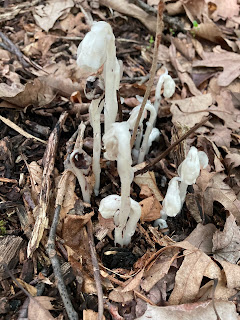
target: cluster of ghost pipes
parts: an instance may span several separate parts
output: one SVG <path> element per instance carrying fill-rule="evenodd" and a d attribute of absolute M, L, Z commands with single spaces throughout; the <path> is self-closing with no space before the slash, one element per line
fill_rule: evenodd
<path fill-rule="evenodd" d="M 94 194 L 98 196 L 100 184 L 100 158 L 102 145 L 101 141 L 103 141 L 105 150 L 104 157 L 108 160 L 113 161 L 117 160 L 117 168 L 121 183 L 121 196 L 115 195 L 111 195 L 101 200 L 99 211 L 104 218 L 114 218 L 115 228 L 115 244 L 126 245 L 130 243 L 132 235 L 135 233 L 136 226 L 141 214 L 141 208 L 139 203 L 130 198 L 130 187 L 134 176 L 132 165 L 133 160 L 139 163 L 143 161 L 150 148 L 153 141 L 158 139 L 160 134 L 159 130 L 154 127 L 156 122 L 158 109 L 161 98 L 161 88 L 164 83 L 164 90 L 163 95 L 167 98 L 171 97 L 175 91 L 175 84 L 172 78 L 168 74 L 167 69 L 160 78 L 157 85 L 155 101 L 154 106 L 148 101 L 145 107 L 145 111 L 139 124 L 137 136 L 133 151 L 130 144 L 131 132 L 134 127 L 141 104 L 141 98 L 137 97 L 140 103 L 140 106 L 134 108 L 128 121 L 119 122 L 115 122 L 118 110 L 117 95 L 122 71 L 121 64 L 116 57 L 115 39 L 110 25 L 102 21 L 93 23 L 91 30 L 85 37 L 78 47 L 77 56 L 77 63 L 84 74 L 92 74 L 97 72 L 102 65 L 103 71 L 104 89 L 95 91 L 96 95 L 92 95 L 91 89 L 95 85 L 90 81 L 96 81 L 89 77 L 86 88 L 86 97 L 92 100 L 89 108 L 90 118 L 90 122 L 93 129 L 93 151 L 92 168 L 95 178 Z M 181 180 L 185 166 L 184 161 L 179 168 L 180 172 L 180 178 L 173 178 L 170 182 L 166 197 L 163 203 L 164 210 L 163 215 L 175 216 L 180 210 L 185 197 L 186 185 L 196 182 Z M 70 156 L 70 169 L 74 172 L 78 179 L 82 192 L 84 202 L 90 202 L 90 188 L 84 176 L 88 171 L 87 167 L 80 170 L 76 169 L 73 164 L 75 153 Z M 181 183 L 178 202 L 173 210 L 169 209 L 172 205 L 170 196 L 173 188 L 175 190 L 179 180 Z M 101 139 L 100 115 L 104 107 L 104 135 Z M 146 124 L 146 129 L 143 135 L 143 120 L 148 110 L 150 112 L 150 116 Z M 102 97 L 105 90 L 105 98 Z"/>

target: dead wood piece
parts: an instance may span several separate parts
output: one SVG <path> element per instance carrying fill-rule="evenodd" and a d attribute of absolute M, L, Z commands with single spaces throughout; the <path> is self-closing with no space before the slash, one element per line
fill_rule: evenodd
<path fill-rule="evenodd" d="M 65 308 L 67 313 L 70 320 L 78 320 L 78 315 L 76 311 L 74 309 L 68 294 L 66 286 L 64 282 L 63 277 L 61 270 L 61 266 L 58 258 L 55 246 L 55 242 L 57 226 L 59 221 L 59 218 L 61 207 L 62 206 L 58 205 L 55 210 L 54 216 L 51 228 L 50 230 L 47 248 L 48 255 L 51 261 L 55 277 L 57 281 L 57 286 Z"/>
<path fill-rule="evenodd" d="M 48 220 L 47 213 L 49 205 L 50 196 L 51 190 L 51 184 L 52 180 L 51 178 L 54 168 L 56 153 L 62 127 L 67 119 L 68 113 L 64 111 L 61 115 L 56 125 L 49 138 L 47 147 L 44 155 L 43 162 L 44 167 L 41 188 L 39 200 L 39 203 L 34 210 L 37 216 L 37 217 L 32 234 L 31 238 L 29 242 L 27 252 L 29 257 L 38 247 L 43 235 L 43 233 L 48 224 Z"/>
<path fill-rule="evenodd" d="M 17 265 L 19 258 L 18 256 L 23 240 L 21 237 L 11 235 L 7 235 L 0 239 L 0 249 L 1 255 L 0 262 L 1 260 L 0 269 L 0 280 L 2 280 L 9 276 L 8 275 L 6 271 L 2 265 L 2 263 L 6 264 L 9 269 L 13 269 Z"/>

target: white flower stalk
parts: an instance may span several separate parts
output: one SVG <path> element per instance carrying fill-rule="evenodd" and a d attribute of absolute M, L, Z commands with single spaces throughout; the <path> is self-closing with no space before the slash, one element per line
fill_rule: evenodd
<path fill-rule="evenodd" d="M 93 129 L 93 151 L 92 168 L 95 179 L 94 192 L 97 197 L 98 193 L 99 195 L 101 166 L 100 167 L 101 144 L 101 134 L 100 117 L 103 107 L 104 102 L 103 98 L 104 86 L 103 81 L 97 77 L 91 75 L 87 80 L 85 91 L 86 97 L 90 100 L 92 100 L 89 108 L 90 122 Z"/>
<path fill-rule="evenodd" d="M 95 72 L 104 64 L 105 97 L 105 107 L 104 111 L 105 119 L 105 133 L 109 130 L 112 123 L 114 123 L 117 115 L 118 108 L 116 91 L 118 91 L 121 73 L 119 62 L 116 57 L 115 37 L 114 37 L 111 26 L 107 23 L 103 21 L 93 23 L 90 33 L 88 32 L 78 47 L 77 56 L 77 63 L 81 68 L 85 72 L 91 73 Z"/>
<path fill-rule="evenodd" d="M 119 227 L 122 231 L 126 224 L 130 211 L 130 187 L 134 176 L 132 166 L 131 149 L 130 142 L 131 136 L 129 130 L 129 125 L 127 122 L 113 123 L 110 129 L 103 137 L 103 141 L 105 148 L 106 152 L 104 154 L 105 158 L 112 161 L 117 160 L 117 168 L 121 183 L 121 205 L 119 219 Z"/>
<path fill-rule="evenodd" d="M 121 201 L 121 197 L 117 195 L 109 195 L 100 201 L 99 211 L 103 218 L 108 219 L 113 217 L 116 228 L 115 229 L 115 245 L 120 244 L 121 246 L 130 244 L 131 238 L 134 234 L 136 229 L 137 223 L 139 221 L 141 214 L 141 207 L 139 203 L 130 198 L 130 211 L 128 219 L 124 228 L 120 224 L 120 215 Z"/>
<path fill-rule="evenodd" d="M 91 193 L 91 188 L 87 181 L 86 177 L 89 173 L 91 164 L 91 158 L 84 150 L 80 149 L 76 149 L 71 153 L 70 158 L 70 162 L 68 166 L 68 169 L 72 171 L 75 175 L 77 178 L 82 192 L 83 200 L 84 202 L 89 203 L 90 203 Z"/>
<path fill-rule="evenodd" d="M 160 133 L 159 129 L 155 128 L 153 128 L 151 132 L 149 137 L 148 142 L 146 153 L 147 155 L 149 151 L 149 150 L 152 145 L 153 142 L 155 141 L 159 142 L 161 133 Z"/>
<path fill-rule="evenodd" d="M 180 196 L 179 183 L 180 179 L 179 177 L 175 177 L 170 180 L 168 187 L 167 192 L 162 204 L 163 208 L 161 211 L 161 215 L 163 220 L 165 220 L 166 216 L 175 217 L 180 211 L 182 207 L 182 205 Z"/>
<path fill-rule="evenodd" d="M 168 71 L 165 67 L 165 72 L 160 76 L 158 81 L 155 93 L 155 100 L 154 105 L 156 112 L 156 118 L 154 124 L 155 125 L 157 117 L 158 111 L 161 101 L 161 91 L 163 84 L 164 86 L 163 96 L 166 98 L 169 98 L 174 94 L 175 90 L 175 83 L 173 79 L 172 79 L 170 75 L 168 75 Z"/>
<path fill-rule="evenodd" d="M 180 194 L 182 205 L 185 200 L 188 185 L 191 185 L 195 183 L 200 173 L 200 168 L 205 168 L 208 164 L 208 158 L 205 152 L 199 151 L 193 146 L 194 147 L 191 147 L 185 159 L 180 165 L 178 169 L 178 173 L 181 180 L 180 189 Z"/>

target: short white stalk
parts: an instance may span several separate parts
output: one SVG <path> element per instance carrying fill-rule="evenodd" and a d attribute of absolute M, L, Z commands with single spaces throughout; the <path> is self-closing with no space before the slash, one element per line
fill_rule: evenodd
<path fill-rule="evenodd" d="M 140 163 L 144 161 L 144 158 L 148 150 L 148 147 L 149 137 L 152 131 L 155 119 L 156 119 L 156 112 L 154 107 L 151 103 L 147 103 L 145 107 L 145 109 L 149 111 L 150 113 L 150 117 L 146 124 L 147 127 L 144 135 L 140 150 L 138 159 L 138 163 Z"/>
<path fill-rule="evenodd" d="M 180 182 L 180 187 L 179 187 L 181 202 L 183 206 L 183 204 L 184 203 L 186 196 L 187 192 L 188 184 L 183 181 Z"/>
<path fill-rule="evenodd" d="M 70 170 L 74 173 L 77 178 L 82 192 L 83 200 L 84 202 L 89 203 L 90 203 L 91 193 L 91 189 L 86 179 L 86 175 L 89 173 L 90 169 L 91 161 L 91 157 L 87 155 L 87 153 L 81 149 L 76 149 L 71 153 L 70 158 L 70 162 L 68 168 Z"/>
<path fill-rule="evenodd" d="M 97 98 L 99 99 L 92 100 L 89 110 L 90 116 L 90 122 L 93 129 L 93 157 L 92 161 L 93 161 L 92 167 L 95 179 L 94 192 L 96 196 L 99 194 L 100 182 L 100 178 L 101 168 L 100 164 L 101 146 L 101 133 L 100 118 L 101 112 L 103 108 L 103 103 L 100 104 L 102 98 Z"/>

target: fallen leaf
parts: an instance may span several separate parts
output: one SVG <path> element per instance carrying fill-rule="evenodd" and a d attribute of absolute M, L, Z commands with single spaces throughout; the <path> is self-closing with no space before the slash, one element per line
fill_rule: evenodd
<path fill-rule="evenodd" d="M 163 197 L 160 191 L 157 186 L 155 177 L 154 172 L 150 171 L 146 172 L 146 173 L 139 175 L 136 176 L 133 181 L 141 188 L 143 185 L 148 186 L 152 193 L 158 201 L 162 201 L 163 199 Z M 133 169 L 134 172 L 139 170 L 145 166 L 145 163 L 141 163 L 134 166 Z"/>
<path fill-rule="evenodd" d="M 28 82 L 25 86 L 12 84 L 12 86 L 8 86 L 7 84 L 3 83 L 0 84 L 0 98 L 16 105 L 22 108 L 32 105 L 36 107 L 44 106 L 51 102 L 55 96 L 52 89 L 44 82 L 36 78 L 33 82 Z"/>
<path fill-rule="evenodd" d="M 35 298 L 30 298 L 30 300 L 28 308 L 28 320 L 54 320 L 54 319 L 49 311 L 47 310 L 46 305 L 47 298 L 48 298 L 49 302 L 52 298 L 46 297 L 33 297 Z M 37 299 L 39 298 L 45 298 L 43 299 Z M 47 303 L 47 306 L 49 306 L 49 303 Z"/>
<path fill-rule="evenodd" d="M 234 216 L 238 223 L 240 223 L 240 201 L 238 200 L 236 195 L 229 185 L 224 182 L 224 180 L 227 176 L 222 173 L 218 173 L 213 176 L 212 181 L 212 186 L 208 187 L 204 194 L 204 198 L 206 196 L 211 204 L 214 200 L 222 204 L 224 208 L 230 212 Z M 205 210 L 206 214 L 212 215 L 212 212 L 208 210 L 208 203 L 206 203 Z"/>
<path fill-rule="evenodd" d="M 214 258 L 219 261 L 227 261 L 233 263 L 237 263 L 237 262 L 240 258 L 240 229 L 237 225 L 235 219 L 235 218 L 231 213 L 230 215 L 226 220 L 225 226 L 223 231 L 216 231 L 213 236 L 213 248 Z"/>
<path fill-rule="evenodd" d="M 224 0 L 205 0 L 206 3 L 216 4 L 216 10 L 212 13 L 211 17 L 212 17 L 214 21 L 218 21 L 220 19 L 226 20 L 227 18 L 231 18 L 239 15 L 239 5 L 237 4 L 237 0 L 228 0 L 227 2 Z"/>
<path fill-rule="evenodd" d="M 33 16 L 35 20 L 37 25 L 47 32 L 53 27 L 57 19 L 59 18 L 70 11 L 70 10 L 74 5 L 74 1 L 72 0 L 50 0 L 48 1 L 47 1 L 46 5 L 40 5 L 35 7 L 35 11 L 33 14 Z"/>
<path fill-rule="evenodd" d="M 228 167 L 232 166 L 230 167 L 234 168 L 240 166 L 240 154 L 238 153 L 233 153 L 229 152 L 226 156 L 224 160 Z"/>
<path fill-rule="evenodd" d="M 122 292 L 128 292 L 133 290 L 137 287 L 138 287 L 143 276 L 144 272 L 144 268 L 139 272 L 138 272 L 136 276 L 133 277 L 127 285 L 123 288 Z"/>
<path fill-rule="evenodd" d="M 209 67 L 221 67 L 224 69 L 223 70 L 218 77 L 218 85 L 221 86 L 227 86 L 235 79 L 240 76 L 240 58 L 239 54 L 231 52 L 223 51 L 222 49 L 222 52 L 204 52 L 204 58 L 203 60 L 199 60 L 193 61 L 193 67 L 198 67 L 202 66 Z"/>
<path fill-rule="evenodd" d="M 201 250 L 205 253 L 207 254 L 211 254 L 213 245 L 212 239 L 214 232 L 218 229 L 216 229 L 215 225 L 210 223 L 210 224 L 205 225 L 199 224 L 197 226 L 185 240 L 187 241 L 197 248 Z"/>
<path fill-rule="evenodd" d="M 72 36 L 78 37 L 82 35 L 83 37 L 83 32 L 81 31 L 89 31 L 89 27 L 84 21 L 85 17 L 83 13 L 81 12 L 80 12 L 76 15 L 72 15 L 74 14 L 69 13 L 65 19 L 58 21 L 54 27 L 54 29 L 59 29 L 65 32 L 65 34 L 66 32 L 68 37 L 74 37 Z"/>
<path fill-rule="evenodd" d="M 154 320 L 158 319 L 179 320 L 200 320 L 205 319 L 212 320 L 216 320 L 216 314 L 213 307 L 212 301 L 207 301 L 205 302 L 200 302 L 189 304 L 182 304 L 178 306 L 166 306 L 162 307 L 154 306 L 147 304 L 147 309 L 143 316 L 135 319 L 137 320 L 148 320 L 152 319 Z M 235 304 L 231 302 L 221 301 L 215 301 L 215 306 L 219 315 L 222 320 L 228 319 L 229 320 L 238 320 L 238 313 L 237 315 Z"/>
<path fill-rule="evenodd" d="M 213 130 L 211 130 L 211 135 L 208 135 L 208 138 L 212 141 L 219 147 L 225 146 L 228 148 L 230 147 L 230 143 L 232 139 L 231 135 L 232 131 L 228 128 L 227 127 L 220 124 L 215 124 Z"/>
<path fill-rule="evenodd" d="M 37 289 L 33 286 L 27 283 L 21 279 L 17 278 L 17 281 L 29 292 L 31 296 L 35 297 L 37 294 Z"/>
<path fill-rule="evenodd" d="M 206 5 L 204 0 L 194 0 L 196 1 L 188 0 L 181 0 L 183 6 L 185 10 L 187 15 L 191 22 L 192 22 L 197 19 L 200 21 L 202 21 L 202 17 L 203 15 L 206 11 Z"/>
<path fill-rule="evenodd" d="M 160 218 L 160 212 L 162 208 L 162 207 L 158 200 L 153 196 L 152 196 L 145 199 L 140 202 L 139 203 L 141 207 L 141 216 L 140 218 L 141 222 L 148 222 L 153 221 L 159 218 Z"/>
<path fill-rule="evenodd" d="M 191 302 L 195 300 L 199 292 L 200 287 L 204 276 L 208 278 L 212 279 L 216 278 L 221 279 L 221 271 L 217 264 L 207 255 L 203 252 L 190 244 L 187 240 L 177 243 L 174 246 L 186 248 L 188 249 L 184 251 L 184 258 L 183 262 L 181 266 L 177 272 L 175 280 L 175 285 L 168 302 L 172 305 Z"/>
<path fill-rule="evenodd" d="M 172 120 L 173 124 L 178 122 L 182 125 L 188 126 L 190 128 L 194 126 L 196 124 L 202 121 L 203 117 L 207 116 L 209 115 L 208 108 L 208 107 L 212 105 L 212 98 L 211 94 L 205 94 L 207 95 L 203 95 L 189 98 L 180 100 L 172 100 L 171 103 L 172 104 L 170 110 L 173 116 Z"/>
<path fill-rule="evenodd" d="M 88 310 L 83 310 L 83 320 L 98 320 L 98 313 L 90 309 L 86 309 Z M 104 315 L 102 318 L 102 320 L 105 320 L 106 319 Z"/>
<path fill-rule="evenodd" d="M 240 266 L 224 261 L 222 261 L 220 262 L 223 267 L 223 269 L 225 273 L 227 283 L 227 287 L 231 289 L 238 288 L 240 287 L 240 276 L 239 278 L 240 272 Z"/>

